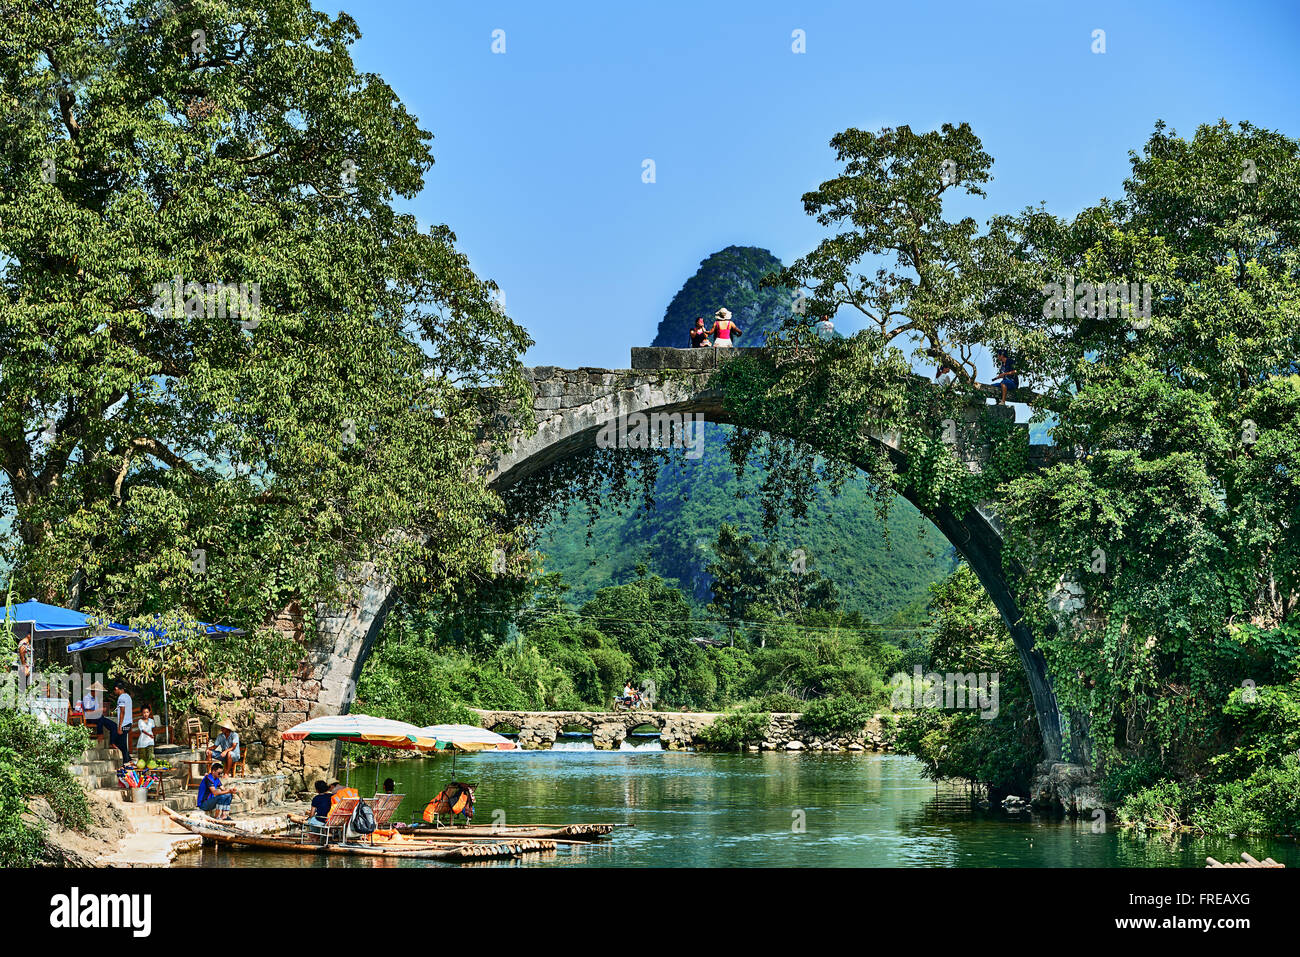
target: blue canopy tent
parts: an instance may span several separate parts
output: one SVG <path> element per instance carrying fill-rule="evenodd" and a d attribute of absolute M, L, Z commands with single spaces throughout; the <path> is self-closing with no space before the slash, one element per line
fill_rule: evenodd
<path fill-rule="evenodd" d="M 110 623 L 93 627 L 88 624 L 89 616 L 83 613 L 33 600 L 6 607 L 5 623 L 12 626 L 17 634 L 46 639 L 55 638 L 88 638 L 99 641 L 109 641 L 127 637 L 135 633 L 126 627 Z"/>
<path fill-rule="evenodd" d="M 160 650 L 192 636 L 169 637 L 165 628 L 158 626 L 148 626 L 136 631 L 128 631 L 124 634 L 106 634 L 93 636 L 67 645 L 68 652 L 76 652 L 97 648 L 108 650 L 144 645 L 152 649 Z M 196 622 L 202 634 L 215 639 L 244 634 L 243 630 L 236 627 L 202 622 Z M 170 721 L 165 673 L 162 680 L 164 725 L 167 735 L 167 743 L 170 744 Z"/>
<path fill-rule="evenodd" d="M 106 634 L 93 636 L 68 645 L 66 649 L 70 652 L 99 648 L 107 650 L 145 645 L 159 650 L 185 638 L 168 637 L 164 628 L 151 626 L 137 631 L 127 631 L 122 634 Z M 218 638 L 244 634 L 243 630 L 230 626 L 201 622 L 197 622 L 204 636 Z"/>

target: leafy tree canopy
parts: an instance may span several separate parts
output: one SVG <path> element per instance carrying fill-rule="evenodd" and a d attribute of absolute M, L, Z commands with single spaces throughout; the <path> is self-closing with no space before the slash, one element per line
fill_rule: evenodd
<path fill-rule="evenodd" d="M 395 204 L 418 193 L 433 162 L 427 133 L 380 77 L 355 70 L 348 50 L 359 34 L 351 17 L 320 14 L 305 1 L 180 3 L 71 1 L 57 6 L 28 2 L 8 6 L 0 48 L 6 139 L 0 151 L 0 455 L 15 523 L 6 544 L 22 592 L 120 614 L 183 609 L 200 617 L 260 625 L 293 603 L 339 598 L 338 571 L 371 561 L 398 583 L 425 580 L 446 593 L 467 573 L 491 565 L 495 500 L 468 468 L 481 439 L 475 389 L 491 385 L 507 405 L 525 397 L 517 363 L 529 337 L 494 306 L 494 284 L 477 278 L 445 225 L 424 230 Z"/>

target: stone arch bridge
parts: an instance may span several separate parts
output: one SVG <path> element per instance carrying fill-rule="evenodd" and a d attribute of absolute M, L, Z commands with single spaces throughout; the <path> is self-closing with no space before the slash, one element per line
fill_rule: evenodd
<path fill-rule="evenodd" d="M 605 712 L 601 713 L 573 711 L 555 712 L 503 711 L 473 709 L 479 716 L 482 727 L 492 730 L 517 732 L 519 746 L 524 749 L 549 749 L 564 731 L 575 727 L 591 733 L 594 747 L 598 750 L 617 750 L 635 729 L 650 725 L 658 731 L 664 750 L 678 750 L 693 746 L 696 734 L 719 717 L 717 713 L 678 713 L 645 711 Z"/>
<path fill-rule="evenodd" d="M 490 730 L 517 734 L 518 745 L 525 750 L 549 750 L 563 732 L 575 727 L 590 733 L 595 750 L 617 750 L 634 730 L 648 726 L 656 729 L 663 750 L 683 750 L 696 747 L 698 734 L 722 715 L 709 712 L 540 712 L 473 709 L 478 715 L 482 726 Z M 852 751 L 881 750 L 887 747 L 885 732 L 879 716 L 872 716 L 860 730 L 850 733 L 830 734 L 806 727 L 799 713 L 774 713 L 769 715 L 767 728 L 762 739 L 749 745 L 749 750 L 809 750 Z"/>
<path fill-rule="evenodd" d="M 596 446 L 602 431 L 629 419 L 696 415 L 712 423 L 734 423 L 736 418 L 708 382 L 718 364 L 750 350 L 633 348 L 630 370 L 539 367 L 524 370 L 533 390 L 537 431 L 516 436 L 506 451 L 487 464 L 488 483 L 500 491 L 517 484 L 564 458 Z M 291 770 L 328 765 L 330 748 L 281 740 L 279 732 L 310 716 L 346 711 L 352 700 L 356 678 L 397 595 L 370 568 L 362 568 L 357 598 L 342 610 L 316 610 L 320 639 L 300 677 L 283 684 L 264 683 L 253 691 L 249 731 L 261 744 L 265 758 Z M 1044 760 L 1061 761 L 1063 724 L 1046 665 L 1019 608 L 1002 562 L 1002 542 L 995 513 L 981 506 L 959 516 L 947 508 L 928 508 L 903 492 L 932 521 L 973 568 L 1008 627 L 1028 679 L 1042 736 Z M 963 412 L 954 451 L 974 471 L 989 451 L 981 442 L 977 425 L 983 414 L 1014 419 L 1013 408 L 986 405 L 993 388 L 986 386 L 986 396 L 975 396 Z M 905 459 L 890 436 L 872 435 L 899 465 Z M 1030 446 L 1031 455 L 1042 461 L 1054 452 L 1051 446 Z M 1074 739 L 1074 756 L 1086 755 L 1087 741 L 1080 736 Z"/>

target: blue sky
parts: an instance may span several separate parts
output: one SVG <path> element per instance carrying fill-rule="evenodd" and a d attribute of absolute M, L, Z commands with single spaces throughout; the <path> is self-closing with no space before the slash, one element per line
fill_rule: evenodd
<path fill-rule="evenodd" d="M 1185 134 L 1221 116 L 1300 135 L 1300 3 L 1283 3 L 1053 3 L 566 3 L 369 0 L 343 7 L 317 3 L 330 14 L 346 8 L 364 33 L 353 53 L 360 69 L 380 73 L 434 136 L 435 166 L 411 207 L 424 223 L 449 223 L 478 273 L 502 285 L 508 312 L 534 336 L 527 363 L 627 367 L 629 347 L 648 343 L 672 295 L 707 255 L 730 244 L 763 246 L 787 262 L 811 248 L 823 233 L 800 205 L 800 195 L 837 171 L 827 141 L 841 129 L 970 122 L 995 161 L 988 199 L 952 208 L 980 220 L 1042 201 L 1056 214 L 1069 215 L 1105 196 L 1119 196 L 1131 149 L 1140 149 L 1158 118 Z M 655 160 L 656 183 L 641 182 L 644 159 Z M 806 54 L 791 52 L 795 29 L 806 32 Z M 492 53 L 493 30 L 505 31 L 505 54 Z M 1105 30 L 1106 53 L 1091 52 L 1096 29 Z"/>

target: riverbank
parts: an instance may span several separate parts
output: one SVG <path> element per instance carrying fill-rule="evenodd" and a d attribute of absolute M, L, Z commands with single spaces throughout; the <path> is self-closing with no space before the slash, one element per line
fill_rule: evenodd
<path fill-rule="evenodd" d="M 180 854 L 200 849 L 203 840 L 168 819 L 158 801 L 137 805 L 107 798 L 92 791 L 86 793 L 93 825 L 85 832 L 57 827 L 42 798 L 31 801 L 33 820 L 40 818 L 45 825 L 44 841 L 52 865 L 71 868 L 142 868 L 171 866 Z M 260 805 L 237 815 L 241 825 L 254 830 L 274 830 L 282 827 L 286 813 L 303 810 L 301 802 L 277 802 Z"/>

